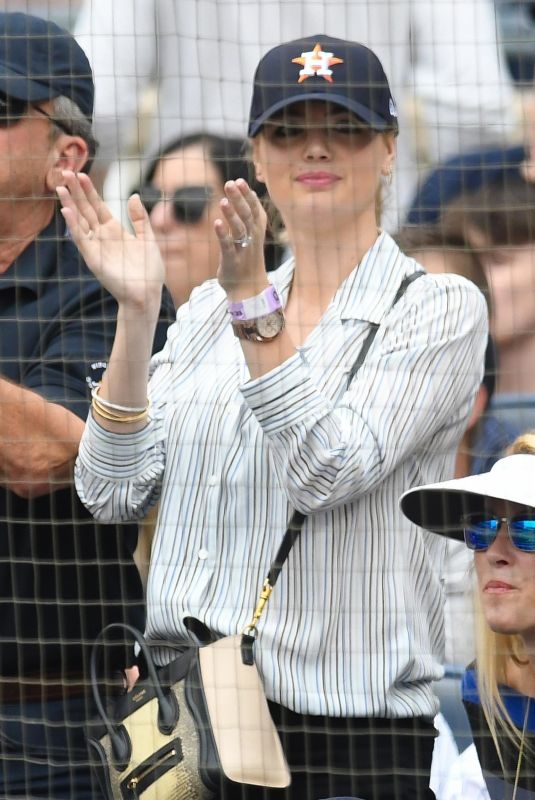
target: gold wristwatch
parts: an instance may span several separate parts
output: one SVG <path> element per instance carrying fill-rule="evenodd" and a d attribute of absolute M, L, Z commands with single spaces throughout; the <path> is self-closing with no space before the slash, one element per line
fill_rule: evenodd
<path fill-rule="evenodd" d="M 273 340 L 283 330 L 285 323 L 284 312 L 280 308 L 253 319 L 243 320 L 232 320 L 232 326 L 234 333 L 239 339 L 257 342 L 265 342 Z"/>

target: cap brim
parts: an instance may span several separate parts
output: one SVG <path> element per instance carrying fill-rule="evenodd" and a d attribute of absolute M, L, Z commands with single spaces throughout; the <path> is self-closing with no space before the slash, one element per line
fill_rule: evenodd
<path fill-rule="evenodd" d="M 496 499 L 534 509 L 535 486 L 530 486 L 528 491 L 521 480 L 518 484 L 513 480 L 505 482 L 503 474 L 491 472 L 410 489 L 400 497 L 400 507 L 405 516 L 415 524 L 427 530 L 453 539 L 464 540 L 464 533 L 460 518 L 467 513 L 480 512 L 488 508 L 488 499 Z"/>
<path fill-rule="evenodd" d="M 52 87 L 29 79 L 28 76 L 19 74 L 0 64 L 0 91 L 5 94 L 14 98 L 31 102 L 37 102 L 51 99 L 57 96 L 57 94 Z"/>
<path fill-rule="evenodd" d="M 248 135 L 252 138 L 257 135 L 264 124 L 273 116 L 286 107 L 309 100 L 315 100 L 332 103 L 352 112 L 367 125 L 374 130 L 380 131 L 396 129 L 396 124 L 388 122 L 361 104 L 343 95 L 339 95 L 333 92 L 321 91 L 302 93 L 297 96 L 289 97 L 281 100 L 271 106 L 259 117 L 249 123 Z"/>

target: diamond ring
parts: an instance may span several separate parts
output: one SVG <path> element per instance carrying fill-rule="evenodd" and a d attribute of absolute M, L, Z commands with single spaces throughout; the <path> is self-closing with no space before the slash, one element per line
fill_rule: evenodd
<path fill-rule="evenodd" d="M 253 236 L 246 232 L 243 236 L 237 239 L 232 240 L 234 244 L 243 248 L 249 247 L 253 240 Z"/>

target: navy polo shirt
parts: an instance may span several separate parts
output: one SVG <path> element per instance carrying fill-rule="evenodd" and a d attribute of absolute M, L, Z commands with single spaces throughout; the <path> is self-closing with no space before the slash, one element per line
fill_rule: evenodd
<path fill-rule="evenodd" d="M 103 625 L 121 620 L 143 628 L 144 621 L 142 586 L 132 556 L 137 540 L 137 526 L 97 525 L 77 497 L 74 488 L 63 489 L 49 495 L 26 500 L 0 486 L 0 676 L 33 675 L 86 675 L 90 647 Z M 116 302 L 101 289 L 65 233 L 64 221 L 59 214 L 0 277 L 0 375 L 66 407 L 84 419 L 88 412 L 91 385 L 101 377 L 114 338 Z"/>

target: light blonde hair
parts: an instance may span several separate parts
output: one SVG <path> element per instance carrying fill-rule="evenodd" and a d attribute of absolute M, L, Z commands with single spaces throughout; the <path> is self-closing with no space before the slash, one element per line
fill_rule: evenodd
<path fill-rule="evenodd" d="M 522 741 L 522 732 L 517 729 L 508 713 L 499 691 L 499 684 L 507 684 L 508 665 L 512 661 L 519 666 L 528 662 L 522 638 L 516 634 L 503 634 L 492 631 L 486 621 L 482 610 L 478 592 L 476 592 L 475 604 L 476 618 L 475 628 L 476 646 L 477 680 L 480 701 L 503 771 L 505 769 L 499 740 L 505 736 L 519 749 Z M 535 455 L 535 431 L 529 431 L 518 437 L 507 450 L 506 455 L 525 454 Z"/>

